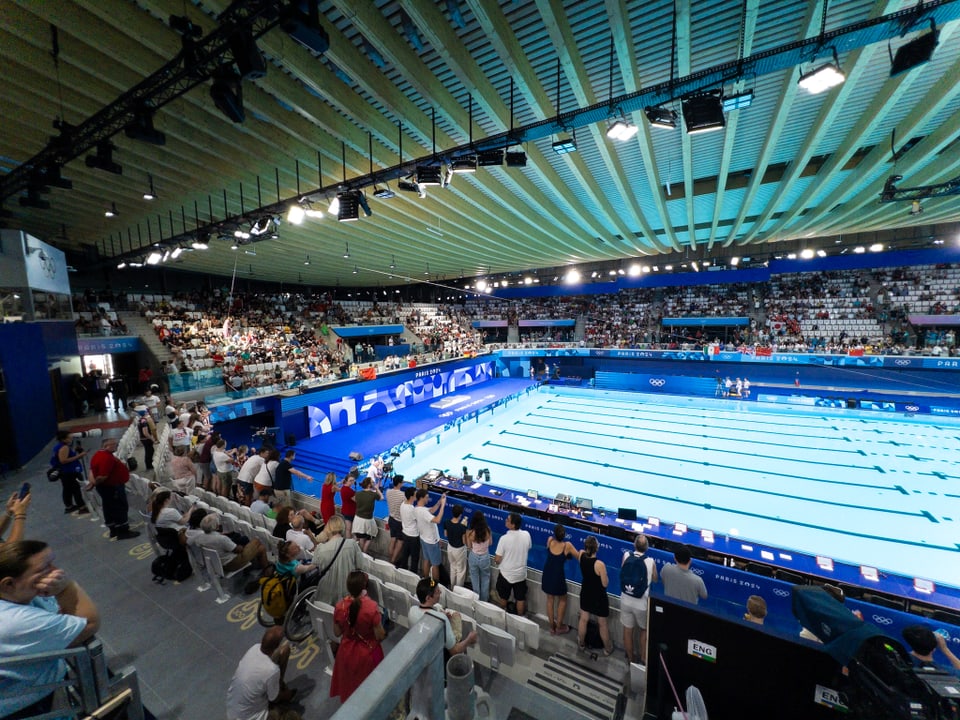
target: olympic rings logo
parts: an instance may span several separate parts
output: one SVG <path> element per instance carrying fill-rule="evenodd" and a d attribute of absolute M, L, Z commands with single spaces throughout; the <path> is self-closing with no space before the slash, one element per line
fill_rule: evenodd
<path fill-rule="evenodd" d="M 893 619 L 885 616 L 881 616 L 874 614 L 872 617 L 872 619 L 876 624 L 889 626 L 893 624 Z"/>
<path fill-rule="evenodd" d="M 666 383 L 665 379 L 661 378 L 649 378 L 649 384 L 654 387 L 663 387 Z"/>
<path fill-rule="evenodd" d="M 791 591 L 778 587 L 773 589 L 774 594 L 781 597 L 790 597 Z"/>
<path fill-rule="evenodd" d="M 911 364 L 911 360 L 907 359 L 897 359 L 894 361 L 895 365 L 902 366 L 908 366 Z"/>
<path fill-rule="evenodd" d="M 915 405 L 909 405 L 904 407 L 907 412 L 917 412 L 919 411 L 919 407 Z"/>

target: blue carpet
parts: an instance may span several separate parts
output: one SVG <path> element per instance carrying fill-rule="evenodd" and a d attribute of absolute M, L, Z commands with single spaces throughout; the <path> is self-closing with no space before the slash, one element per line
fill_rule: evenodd
<path fill-rule="evenodd" d="M 322 435 L 313 438 L 298 441 L 295 466 L 321 480 L 328 471 L 336 472 L 340 478 L 355 463 L 348 458 L 350 452 L 359 452 L 366 459 L 380 454 L 401 443 L 484 407 L 506 396 L 523 390 L 532 384 L 528 379 L 502 378 L 463 388 L 433 401 L 425 401 L 413 406 Z M 303 482 L 295 479 L 294 486 L 297 491 L 310 495 L 319 496 L 320 484 Z M 452 400 L 460 401 L 451 405 Z"/>

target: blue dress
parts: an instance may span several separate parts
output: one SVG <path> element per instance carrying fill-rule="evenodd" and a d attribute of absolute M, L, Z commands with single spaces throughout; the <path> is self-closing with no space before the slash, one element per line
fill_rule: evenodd
<path fill-rule="evenodd" d="M 548 548 L 547 557 L 543 571 L 542 578 L 542 591 L 546 594 L 556 596 L 562 596 L 567 594 L 567 588 L 565 572 L 565 564 L 568 559 L 568 554 L 554 555 Z"/>

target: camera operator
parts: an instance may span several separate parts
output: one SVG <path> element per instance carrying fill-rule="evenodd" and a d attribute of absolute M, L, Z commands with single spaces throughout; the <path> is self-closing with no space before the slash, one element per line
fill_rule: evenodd
<path fill-rule="evenodd" d="M 70 442 L 72 435 L 69 431 L 61 430 L 57 432 L 57 443 L 54 449 L 51 465 L 59 470 L 59 477 L 62 487 L 62 498 L 64 506 L 64 513 L 71 513 L 78 510 L 81 514 L 89 512 L 84 502 L 81 491 L 81 482 L 84 473 L 82 460 L 87 454 L 78 440 L 74 438 L 72 445 Z"/>

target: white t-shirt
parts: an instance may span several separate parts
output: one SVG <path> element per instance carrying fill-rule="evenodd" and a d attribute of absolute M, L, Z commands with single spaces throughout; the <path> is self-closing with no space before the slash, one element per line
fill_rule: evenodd
<path fill-rule="evenodd" d="M 285 539 L 290 542 L 294 542 L 301 547 L 300 559 L 309 560 L 314 549 L 315 545 L 306 534 L 304 531 L 291 528 L 287 532 Z"/>
<path fill-rule="evenodd" d="M 179 426 L 171 429 L 170 433 L 171 443 L 173 447 L 191 447 L 191 433 L 187 428 Z"/>
<path fill-rule="evenodd" d="M 226 706 L 228 720 L 267 720 L 269 709 L 269 700 L 277 697 L 280 690 L 280 669 L 270 658 L 262 652 L 259 643 L 250 648 L 242 658 L 228 687 Z"/>
<path fill-rule="evenodd" d="M 409 537 L 419 537 L 419 532 L 416 512 L 416 508 L 413 504 L 405 502 L 400 508 L 400 517 L 402 525 L 402 530 L 403 534 Z"/>
<path fill-rule="evenodd" d="M 230 473 L 233 469 L 233 464 L 231 456 L 222 450 L 214 449 L 212 452 L 212 458 L 218 473 Z"/>
<path fill-rule="evenodd" d="M 240 482 L 252 484 L 263 466 L 265 462 L 264 458 L 258 454 L 247 459 L 240 468 L 237 479 Z"/>
<path fill-rule="evenodd" d="M 415 510 L 417 526 L 421 541 L 430 544 L 435 544 L 439 543 L 439 532 L 438 525 L 433 522 L 434 516 L 426 506 L 416 506 Z"/>
<path fill-rule="evenodd" d="M 155 524 L 156 528 L 169 528 L 179 530 L 181 526 L 180 523 L 182 516 L 180 512 L 174 508 L 170 507 L 164 507 L 159 513 Z"/>
<path fill-rule="evenodd" d="M 495 556 L 500 556 L 499 573 L 504 579 L 512 584 L 520 582 L 526 579 L 528 553 L 532 545 L 531 535 L 525 530 L 510 530 L 500 538 L 495 552 Z"/>
<path fill-rule="evenodd" d="M 276 469 L 280 462 L 272 460 L 263 464 L 263 465 L 258 472 L 254 480 L 258 484 L 265 487 L 272 487 L 274 478 L 276 473 Z"/>
<path fill-rule="evenodd" d="M 443 620 L 445 627 L 445 640 L 444 645 L 447 650 L 451 650 L 456 643 L 455 636 L 449 619 L 443 609 L 440 605 L 435 605 L 429 609 L 420 608 L 419 604 L 410 608 L 408 612 L 408 623 L 411 628 L 425 616 L 428 614 Z"/>

